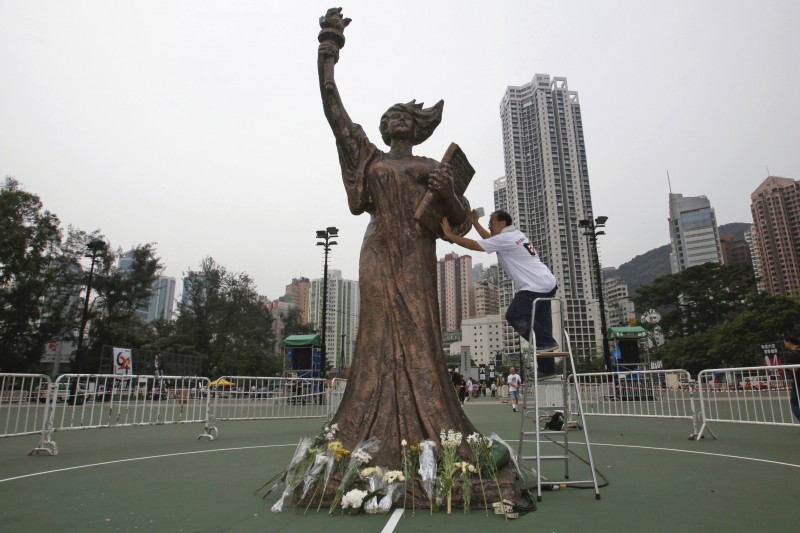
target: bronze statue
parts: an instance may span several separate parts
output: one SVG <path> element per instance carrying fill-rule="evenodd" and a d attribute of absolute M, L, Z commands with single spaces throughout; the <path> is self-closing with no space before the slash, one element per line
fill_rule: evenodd
<path fill-rule="evenodd" d="M 437 287 L 436 230 L 418 222 L 415 216 L 427 193 L 432 191 L 440 209 L 458 233 L 465 234 L 470 228 L 468 202 L 454 183 L 450 165 L 412 154 L 412 147 L 427 139 L 441 121 L 443 100 L 428 109 L 414 101 L 390 107 L 380 120 L 380 135 L 390 150 L 384 153 L 371 143 L 361 127 L 353 122 L 344 109 L 334 77 L 334 66 L 344 45 L 343 29 L 351 21 L 342 17 L 341 8 L 332 8 L 320 20 L 318 60 L 319 81 L 325 115 L 334 134 L 350 211 L 356 215 L 366 212 L 371 216 L 361 249 L 359 275 L 361 306 L 358 337 L 345 395 L 333 422 L 338 424 L 339 435 L 346 445 L 353 446 L 369 437 L 378 437 L 381 448 L 373 457 L 372 464 L 390 466 L 399 465 L 402 439 L 415 444 L 429 438 L 437 442 L 440 430 L 453 429 L 467 435 L 476 432 L 459 403 L 447 370 L 442 345 Z M 465 442 L 461 451 L 464 456 L 471 456 Z"/>

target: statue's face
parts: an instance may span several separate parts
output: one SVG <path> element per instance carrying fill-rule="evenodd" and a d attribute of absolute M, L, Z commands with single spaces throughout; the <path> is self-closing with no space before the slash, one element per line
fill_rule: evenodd
<path fill-rule="evenodd" d="M 388 134 L 390 138 L 402 138 L 413 139 L 415 131 L 415 124 L 413 116 L 409 113 L 401 110 L 393 110 L 388 113 L 387 122 L 386 120 Z"/>

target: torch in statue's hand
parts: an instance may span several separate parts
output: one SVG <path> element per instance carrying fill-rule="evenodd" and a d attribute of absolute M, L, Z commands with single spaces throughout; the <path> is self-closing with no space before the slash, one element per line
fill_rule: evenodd
<path fill-rule="evenodd" d="M 320 17 L 319 22 L 321 29 L 318 35 L 318 41 L 321 42 L 319 51 L 321 56 L 331 57 L 333 61 L 325 61 L 323 68 L 324 80 L 324 85 L 327 90 L 332 90 L 336 87 L 333 78 L 333 66 L 338 60 L 338 50 L 344 47 L 345 42 L 344 29 L 351 22 L 351 18 L 343 18 L 341 12 L 342 8 L 329 8 L 324 16 Z"/>
<path fill-rule="evenodd" d="M 322 29 L 317 37 L 320 43 L 327 41 L 333 41 L 339 49 L 343 48 L 345 43 L 344 33 L 344 29 L 351 22 L 351 18 L 343 18 L 341 12 L 343 8 L 330 8 L 324 16 L 320 17 L 319 24 Z"/>

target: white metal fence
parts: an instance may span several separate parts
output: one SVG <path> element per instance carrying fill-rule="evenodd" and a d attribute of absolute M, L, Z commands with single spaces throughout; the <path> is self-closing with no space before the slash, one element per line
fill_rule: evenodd
<path fill-rule="evenodd" d="M 329 416 L 329 402 L 327 397 L 326 380 L 317 378 L 288 378 L 241 376 L 225 376 L 219 380 L 232 384 L 212 391 L 212 415 L 217 420 L 255 420 L 289 418 L 324 418 Z"/>
<path fill-rule="evenodd" d="M 0 438 L 38 434 L 42 432 L 47 417 L 46 403 L 51 381 L 47 375 L 17 374 L 0 374 Z"/>
<path fill-rule="evenodd" d="M 585 415 L 686 419 L 692 422 L 692 436 L 697 434 L 697 413 L 694 400 L 694 387 L 691 382 L 689 373 L 684 370 L 644 370 L 640 371 L 578 374 L 570 377 L 573 385 L 569 393 L 574 394 L 575 383 L 580 387 L 583 410 Z M 572 400 L 569 405 L 577 405 Z"/>
<path fill-rule="evenodd" d="M 201 377 L 171 376 L 118 376 L 111 374 L 65 374 L 49 384 L 49 389 L 46 394 L 46 417 L 40 444 L 29 453 L 47 453 L 53 455 L 58 453 L 57 445 L 52 434 L 57 431 L 188 423 L 206 423 L 208 419 L 208 379 Z M 201 437 L 214 438 L 212 434 L 205 432 Z"/>
<path fill-rule="evenodd" d="M 799 422 L 792 412 L 790 402 L 792 395 L 797 406 L 798 384 L 800 365 L 771 366 L 747 367 L 703 370 L 698 376 L 698 381 L 701 410 L 702 426 L 696 438 L 701 438 L 705 430 L 709 431 L 713 438 L 717 438 L 709 426 L 711 422 L 789 426 L 800 426 Z"/>
<path fill-rule="evenodd" d="M 0 374 L 0 438 L 40 434 L 40 443 L 30 453 L 58 454 L 53 432 L 85 429 L 192 423 L 204 424 L 204 431 L 198 438 L 214 439 L 218 436 L 217 421 L 259 420 L 293 418 L 332 418 L 339 406 L 347 384 L 347 380 L 335 379 L 329 384 L 323 379 L 226 376 L 213 383 L 202 377 L 170 376 L 117 376 L 109 374 L 67 374 L 54 381 L 44 374 Z M 703 370 L 695 383 L 685 370 L 663 370 L 578 374 L 570 377 L 570 395 L 580 386 L 584 415 L 686 419 L 692 422 L 692 437 L 700 439 L 706 429 L 716 438 L 709 426 L 711 422 L 800 426 L 790 407 L 790 395 L 797 395 L 800 364 Z M 542 385 L 540 400 L 545 406 L 563 403 Z M 699 395 L 700 409 L 696 410 L 695 397 Z M 697 431 L 699 420 L 703 426 Z"/>
<path fill-rule="evenodd" d="M 56 455 L 59 449 L 53 437 L 55 432 L 88 429 L 194 423 L 203 424 L 205 428 L 199 438 L 214 439 L 219 435 L 216 421 L 257 420 L 291 418 L 331 418 L 340 404 L 347 380 L 335 379 L 328 387 L 324 379 L 275 378 L 236 376 L 226 376 L 212 382 L 203 377 L 138 375 L 118 376 L 111 374 L 64 374 L 54 381 L 45 375 L 19 374 L 0 374 L 0 438 L 40 434 L 40 442 L 29 454 L 44 453 Z"/>

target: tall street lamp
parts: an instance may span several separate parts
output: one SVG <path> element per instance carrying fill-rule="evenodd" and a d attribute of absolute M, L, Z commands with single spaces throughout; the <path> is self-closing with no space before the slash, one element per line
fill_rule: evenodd
<path fill-rule="evenodd" d="M 593 220 L 589 219 L 584 219 L 579 221 L 579 227 L 584 229 L 584 235 L 588 237 L 591 245 L 593 255 L 600 313 L 604 363 L 607 371 L 612 371 L 611 360 L 607 332 L 601 268 L 597 248 L 597 237 L 601 235 L 605 235 L 605 232 L 598 229 L 605 227 L 608 217 L 604 216 L 599 216 Z"/>
<path fill-rule="evenodd" d="M 81 372 L 84 364 L 83 343 L 84 334 L 88 319 L 88 313 L 93 277 L 93 272 L 96 258 L 106 247 L 105 243 L 101 240 L 93 240 L 86 245 L 87 250 L 84 256 L 91 258 L 91 262 L 90 269 L 87 281 L 87 287 L 78 335 L 76 352 L 73 372 Z"/>
<path fill-rule="evenodd" d="M 328 227 L 324 230 L 316 230 L 316 238 L 321 241 L 316 243 L 319 246 L 323 246 L 324 252 L 324 269 L 322 299 L 322 328 L 321 365 L 320 376 L 325 379 L 326 376 L 327 357 L 326 342 L 327 314 L 328 286 L 328 258 L 331 246 L 337 245 L 337 242 L 329 239 L 338 237 L 338 229 L 335 227 Z"/>

